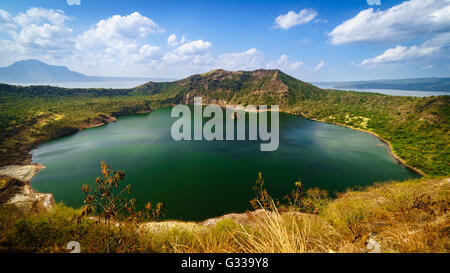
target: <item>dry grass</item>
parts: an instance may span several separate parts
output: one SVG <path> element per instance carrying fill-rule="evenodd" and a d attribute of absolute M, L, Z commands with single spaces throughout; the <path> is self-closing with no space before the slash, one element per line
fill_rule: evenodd
<path fill-rule="evenodd" d="M 293 214 L 280 214 L 278 211 L 272 212 L 266 210 L 264 214 L 255 218 L 255 229 L 243 230 L 239 232 L 241 236 L 234 238 L 244 252 L 255 253 L 294 253 L 317 252 L 329 252 L 337 249 L 335 242 L 340 240 L 338 234 L 324 222 L 317 218 L 301 216 Z"/>
<path fill-rule="evenodd" d="M 449 214 L 449 200 L 450 178 L 436 179 L 423 178 L 423 179 L 383 184 L 371 187 L 361 192 L 351 192 L 344 194 L 329 205 L 323 215 L 342 236 L 356 245 L 364 245 L 369 237 L 374 238 L 381 245 L 381 251 L 388 252 L 448 252 L 450 247 L 449 234 L 450 221 Z"/>
<path fill-rule="evenodd" d="M 361 191 L 350 191 L 341 195 L 335 200 L 328 204 L 320 215 L 307 214 L 290 211 L 281 213 L 273 204 L 272 211 L 266 210 L 262 213 L 252 217 L 252 224 L 247 226 L 236 224 L 229 220 L 225 223 L 219 222 L 216 227 L 203 229 L 202 232 L 189 232 L 173 241 L 171 252 L 227 252 L 250 253 L 285 253 L 326 252 L 369 252 L 373 249 L 368 248 L 368 242 L 373 241 L 380 246 L 380 252 L 449 252 L 450 243 L 449 238 L 450 225 L 449 216 L 449 198 L 450 178 L 424 179 L 379 184 Z M 189 239 L 183 243 L 179 238 Z"/>
<path fill-rule="evenodd" d="M 271 210 L 261 210 L 232 219 L 226 218 L 213 224 L 176 222 L 144 223 L 140 227 L 123 225 L 119 228 L 109 231 L 110 236 L 105 236 L 106 229 L 101 224 L 85 219 L 80 226 L 75 222 L 80 212 L 60 205 L 53 212 L 31 216 L 19 215 L 17 211 L 0 207 L 0 249 L 20 249 L 26 251 L 46 251 L 63 252 L 66 241 L 79 240 L 85 252 L 165 252 L 188 253 L 276 253 L 341 252 L 370 252 L 369 242 L 377 244 L 381 252 L 449 252 L 450 242 L 449 200 L 450 178 L 423 178 L 402 182 L 385 183 L 368 188 L 362 191 L 350 191 L 342 194 L 336 199 L 325 204 L 318 215 L 301 213 L 293 209 L 280 211 L 272 202 Z"/>

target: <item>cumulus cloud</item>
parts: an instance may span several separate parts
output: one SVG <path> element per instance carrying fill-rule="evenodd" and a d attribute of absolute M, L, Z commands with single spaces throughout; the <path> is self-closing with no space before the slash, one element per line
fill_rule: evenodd
<path fill-rule="evenodd" d="M 324 67 L 325 63 L 322 59 L 319 63 L 319 65 L 318 63 L 314 69 L 314 71 L 318 71 Z"/>
<path fill-rule="evenodd" d="M 294 26 L 302 24 L 305 24 L 311 21 L 317 16 L 317 12 L 315 10 L 311 9 L 302 9 L 297 13 L 293 11 L 289 11 L 288 13 L 280 15 L 276 18 L 274 23 L 275 27 L 275 28 L 288 29 Z"/>
<path fill-rule="evenodd" d="M 144 16 L 137 12 L 131 14 L 126 16 L 115 15 L 105 20 L 99 21 L 96 26 L 85 32 L 77 38 L 77 48 L 83 49 L 89 47 L 100 47 L 107 46 L 114 47 L 117 45 L 121 47 L 123 43 L 127 43 L 141 38 L 145 38 L 149 33 L 162 32 L 164 31 L 153 21 L 149 18 Z"/>
<path fill-rule="evenodd" d="M 179 45 L 178 44 L 177 38 L 175 34 L 171 34 L 168 38 L 167 41 L 168 45 L 173 46 Z"/>
<path fill-rule="evenodd" d="M 153 46 L 146 44 L 139 49 L 139 53 L 134 55 L 134 60 L 138 61 L 142 61 L 151 60 L 155 59 L 159 57 L 162 57 L 162 50 L 160 46 Z"/>
<path fill-rule="evenodd" d="M 15 16 L 10 15 L 7 11 L 0 10 L 0 30 L 6 31 L 12 39 L 4 42 L 3 50 L 10 52 L 16 51 L 21 54 L 26 53 L 30 55 L 41 54 L 48 50 L 59 51 L 71 46 L 73 40 L 71 39 L 72 29 L 66 26 L 66 21 L 70 19 L 60 10 L 37 8 L 30 8 L 25 12 L 21 12 Z"/>
<path fill-rule="evenodd" d="M 375 5 L 379 5 L 377 6 L 381 5 L 381 0 L 367 0 L 367 4 L 371 6 Z"/>
<path fill-rule="evenodd" d="M 450 32 L 446 32 L 448 33 L 444 33 L 440 34 L 429 40 L 424 42 L 423 46 L 428 47 L 437 47 L 444 48 L 449 46 L 450 44 Z"/>
<path fill-rule="evenodd" d="M 163 54 L 161 47 L 149 44 L 145 37 L 152 33 L 160 33 L 164 31 L 152 20 L 136 12 L 125 16 L 115 15 L 107 19 L 100 21 L 90 29 L 76 36 L 73 35 L 73 30 L 65 24 L 70 18 L 60 10 L 37 8 L 30 8 L 24 12 L 20 12 L 15 17 L 0 9 L 0 30 L 8 34 L 0 43 L 0 53 L 3 63 L 30 58 L 38 58 L 44 61 L 55 63 L 70 64 L 79 67 L 91 66 L 100 68 L 147 62 L 149 63 L 162 58 Z"/>
<path fill-rule="evenodd" d="M 216 63 L 216 67 L 228 70 L 252 70 L 261 68 L 265 66 L 265 62 L 263 54 L 255 48 L 251 48 L 243 52 L 239 52 L 229 53 L 223 54 L 218 57 Z"/>
<path fill-rule="evenodd" d="M 72 6 L 73 5 L 81 5 L 81 0 L 68 0 L 66 1 L 68 5 Z"/>
<path fill-rule="evenodd" d="M 69 17 L 65 15 L 63 11 L 59 10 L 39 8 L 32 7 L 28 9 L 25 13 L 21 12 L 12 19 L 17 24 L 23 27 L 28 26 L 32 24 L 36 25 L 49 24 L 59 26 L 63 26 L 68 19 L 69 21 Z"/>
<path fill-rule="evenodd" d="M 294 62 L 290 62 L 288 59 L 288 56 L 283 54 L 283 55 L 280 56 L 280 58 L 274 61 L 271 61 L 267 63 L 266 68 L 271 69 L 279 69 L 283 71 L 290 71 L 295 70 L 299 68 L 303 65 L 303 62 L 299 61 Z"/>
<path fill-rule="evenodd" d="M 201 40 L 192 41 L 184 44 L 178 47 L 174 52 L 180 55 L 197 55 L 203 53 L 209 49 L 212 45 L 212 43 L 208 41 L 204 41 L 200 39 Z"/>
<path fill-rule="evenodd" d="M 415 46 L 407 47 L 398 45 L 396 47 L 388 49 L 382 54 L 376 57 L 371 59 L 367 59 L 362 62 L 362 65 L 375 64 L 388 63 L 402 61 L 408 61 L 416 59 L 421 57 L 428 56 L 434 53 L 440 49 L 437 47 L 421 47 Z"/>
<path fill-rule="evenodd" d="M 184 36 L 180 41 L 175 44 L 181 44 L 181 45 L 169 52 L 165 53 L 160 64 L 162 67 L 173 66 L 178 64 L 182 65 L 187 69 L 191 69 L 194 71 L 203 67 L 207 67 L 212 64 L 214 58 L 209 50 L 212 46 L 212 43 L 208 41 L 198 40 L 187 42 L 185 43 Z"/>
<path fill-rule="evenodd" d="M 16 27 L 13 21 L 13 18 L 7 11 L 0 9 L 0 30 L 8 30 Z"/>
<path fill-rule="evenodd" d="M 302 62 L 289 60 L 287 55 L 282 55 L 278 59 L 267 62 L 263 54 L 254 47 L 244 51 L 227 53 L 217 56 L 212 55 L 213 42 L 201 39 L 187 41 L 183 35 L 181 38 L 172 33 L 167 39 L 167 45 L 154 45 L 151 38 L 163 32 L 162 28 L 152 20 L 136 12 L 126 15 L 117 15 L 101 20 L 85 31 L 78 34 L 67 24 L 71 20 L 63 11 L 40 8 L 31 8 L 15 15 L 0 9 L 0 31 L 2 35 L 0 42 L 0 65 L 8 65 L 17 60 L 32 58 L 36 58 L 47 63 L 70 66 L 70 68 L 90 75 L 143 76 L 182 77 L 195 73 L 199 73 L 218 68 L 230 70 L 252 70 L 262 68 L 276 68 L 286 71 L 296 71 L 302 67 Z"/>
<path fill-rule="evenodd" d="M 123 65 L 131 64 L 135 62 L 141 62 L 154 60 L 162 57 L 162 49 L 158 46 L 154 46 L 144 43 L 149 34 L 160 33 L 165 31 L 149 18 L 144 16 L 137 12 L 134 12 L 125 16 L 115 15 L 107 19 L 101 20 L 93 27 L 76 37 L 75 47 L 80 52 L 87 51 L 91 54 L 87 55 L 89 59 L 96 59 L 102 63 L 110 63 L 115 61 Z M 82 58 L 86 58 L 85 54 Z"/>
<path fill-rule="evenodd" d="M 428 57 L 433 56 L 447 50 L 450 43 L 450 33 L 443 33 L 425 42 L 419 46 L 403 46 L 399 45 L 393 48 L 388 49 L 383 53 L 373 58 L 367 59 L 360 64 L 365 65 L 381 64 L 399 62 L 406 62 L 414 60 Z"/>
<path fill-rule="evenodd" d="M 177 37 L 175 34 L 171 34 L 168 38 L 167 40 L 167 44 L 170 46 L 174 47 L 178 45 L 183 44 L 186 40 L 184 34 L 182 37 L 178 42 Z"/>
<path fill-rule="evenodd" d="M 329 33 L 331 44 L 337 45 L 356 42 L 390 42 L 399 41 L 424 35 L 436 34 L 450 30 L 450 1 L 446 0 L 409 0 L 386 10 L 382 10 L 376 11 L 372 8 L 364 10 L 354 17 L 342 23 Z"/>
<path fill-rule="evenodd" d="M 45 49 L 53 48 L 57 48 L 61 47 L 62 43 L 67 42 L 71 39 L 66 38 L 72 33 L 72 29 L 66 27 L 46 24 L 39 26 L 33 24 L 25 28 L 24 28 L 18 33 L 13 32 L 12 35 L 15 41 L 19 44 L 23 46 L 38 47 L 47 48 Z"/>

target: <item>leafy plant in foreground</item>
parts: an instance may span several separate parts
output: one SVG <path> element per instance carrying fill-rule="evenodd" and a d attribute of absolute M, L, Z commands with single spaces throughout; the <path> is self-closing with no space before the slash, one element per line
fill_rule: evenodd
<path fill-rule="evenodd" d="M 82 210 L 82 216 L 87 216 L 95 211 L 101 221 L 102 218 L 107 225 L 112 220 L 141 222 L 139 221 L 146 220 L 155 221 L 160 217 L 163 212 L 164 205 L 160 202 L 153 206 L 151 202 L 149 202 L 145 205 L 143 210 L 137 210 L 135 206 L 136 202 L 136 198 L 130 198 L 131 192 L 131 185 L 129 184 L 123 187 L 121 183 L 125 177 L 125 172 L 121 170 L 117 171 L 112 170 L 106 162 L 102 161 L 101 164 L 101 171 L 104 177 L 97 177 L 94 191 L 93 189 L 87 185 L 83 185 L 81 190 L 85 193 L 86 197 L 84 202 L 85 204 Z"/>

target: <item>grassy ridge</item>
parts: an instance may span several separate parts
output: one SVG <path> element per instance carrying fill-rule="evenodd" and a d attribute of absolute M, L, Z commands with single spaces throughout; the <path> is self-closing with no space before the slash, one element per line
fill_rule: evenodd
<path fill-rule="evenodd" d="M 387 96 L 379 94 L 329 90 L 323 90 L 315 86 L 289 76 L 278 70 L 257 70 L 252 72 L 215 70 L 208 73 L 193 76 L 179 81 L 167 83 L 149 83 L 133 89 L 67 89 L 47 86 L 19 87 L 7 85 L 0 85 L 0 165 L 22 162 L 29 159 L 28 151 L 37 144 L 58 136 L 64 135 L 89 126 L 107 121 L 109 117 L 139 112 L 179 103 L 192 103 L 195 96 L 202 96 L 204 102 L 223 104 L 244 104 L 267 105 L 278 104 L 283 111 L 302 115 L 309 118 L 346 125 L 376 133 L 391 143 L 395 153 L 405 160 L 407 164 L 431 175 L 446 175 L 450 174 L 449 161 L 449 138 L 450 96 L 420 98 Z"/>

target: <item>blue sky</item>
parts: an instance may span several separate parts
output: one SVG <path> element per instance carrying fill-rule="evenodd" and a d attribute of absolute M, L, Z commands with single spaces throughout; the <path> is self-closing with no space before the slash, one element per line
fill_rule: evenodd
<path fill-rule="evenodd" d="M 90 75 L 156 77 L 178 78 L 219 68 L 231 70 L 251 70 L 261 68 L 277 68 L 300 79 L 308 81 L 365 80 L 385 78 L 427 77 L 431 76 L 450 77 L 450 0 L 428 0 L 392 1 L 385 0 L 311 1 L 271 1 L 257 0 L 235 1 L 132 1 L 75 0 L 19 1 L 3 1 L 0 5 L 0 66 L 6 66 L 18 60 L 33 58 L 52 64 L 67 66 L 72 69 Z"/>

